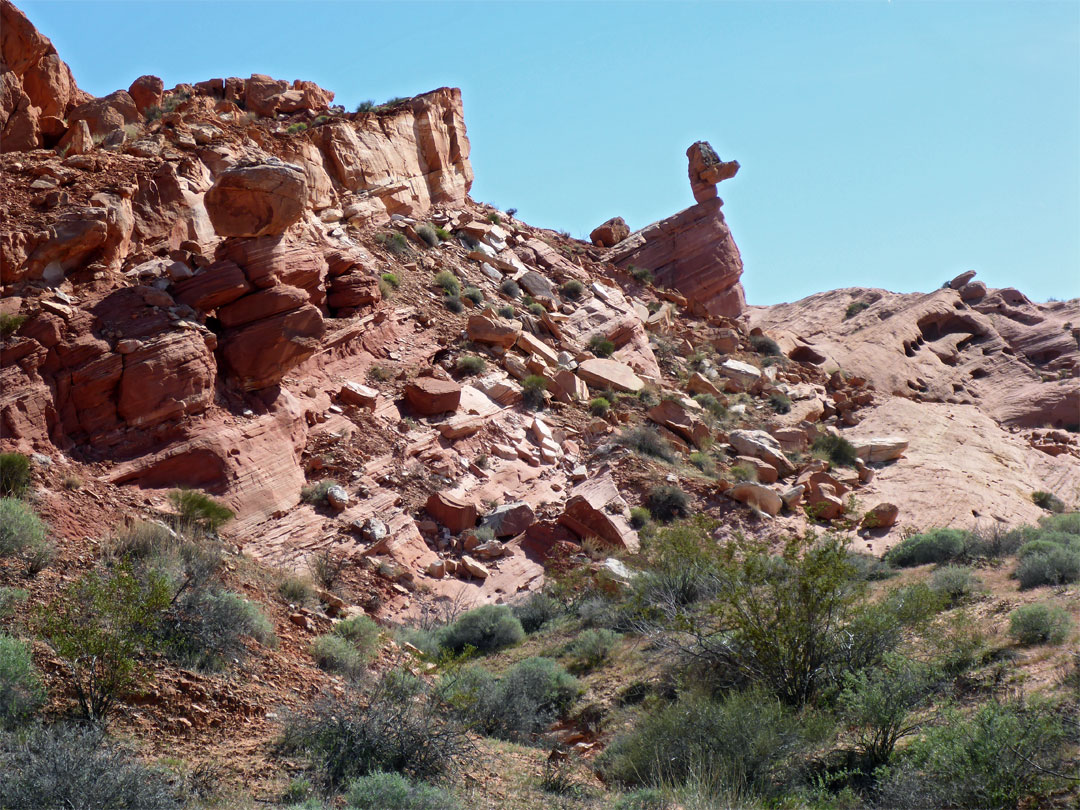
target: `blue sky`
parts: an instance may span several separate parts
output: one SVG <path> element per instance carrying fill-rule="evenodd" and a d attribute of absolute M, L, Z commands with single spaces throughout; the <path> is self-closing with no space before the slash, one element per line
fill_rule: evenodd
<path fill-rule="evenodd" d="M 350 110 L 360 101 L 417 94 L 440 86 L 461 86 L 475 172 L 474 198 L 517 210 L 526 222 L 583 237 L 599 222 L 619 214 L 635 229 L 692 204 L 684 152 L 693 140 L 708 139 L 723 158 L 741 161 L 740 175 L 720 186 L 724 210 L 745 260 L 744 284 L 751 304 L 775 303 L 846 285 L 929 291 L 967 268 L 992 286 L 1016 286 L 1037 300 L 1080 296 L 1080 2 L 925 2 L 530 2 L 17 2 L 69 62 L 80 86 L 98 96 L 129 85 L 136 76 L 150 72 L 173 84 L 256 72 L 317 81 Z"/>

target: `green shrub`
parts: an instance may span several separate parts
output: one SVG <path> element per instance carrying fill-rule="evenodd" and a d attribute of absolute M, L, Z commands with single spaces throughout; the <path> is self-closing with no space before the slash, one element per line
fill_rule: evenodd
<path fill-rule="evenodd" d="M 336 485 L 336 481 L 329 479 L 325 479 L 314 483 L 303 486 L 301 490 L 301 499 L 303 502 L 315 505 L 326 503 L 327 494 L 330 488 Z"/>
<path fill-rule="evenodd" d="M 667 523 L 677 518 L 686 517 L 689 513 L 689 504 L 687 494 L 677 487 L 670 485 L 662 485 L 654 488 L 647 497 L 646 505 L 653 518 L 663 523 Z"/>
<path fill-rule="evenodd" d="M 960 530 L 939 528 L 905 538 L 885 554 L 885 559 L 893 566 L 907 567 L 931 563 L 944 563 L 952 561 L 960 557 L 964 551 L 970 533 Z"/>
<path fill-rule="evenodd" d="M 393 295 L 394 291 L 394 287 L 384 280 L 380 279 L 378 283 L 378 288 L 380 296 L 383 300 L 389 300 Z"/>
<path fill-rule="evenodd" d="M 45 543 L 47 528 L 30 506 L 17 498 L 0 498 L 0 557 L 18 554 L 26 548 Z"/>
<path fill-rule="evenodd" d="M 501 223 L 501 217 L 498 213 L 492 212 L 487 215 L 487 220 L 489 223 L 497 225 Z"/>
<path fill-rule="evenodd" d="M 0 313 L 0 338 L 7 338 L 14 334 L 27 321 L 27 316 L 22 314 Z"/>
<path fill-rule="evenodd" d="M 690 454 L 688 458 L 690 464 L 697 468 L 703 473 L 712 476 L 715 472 L 715 464 L 711 456 L 705 453 L 699 451 L 695 451 Z"/>
<path fill-rule="evenodd" d="M 791 399 L 786 395 L 777 391 L 769 396 L 769 401 L 770 405 L 774 411 L 779 414 L 785 414 L 790 412 L 792 405 Z"/>
<path fill-rule="evenodd" d="M 447 295 L 454 297 L 460 296 L 461 287 L 459 279 L 451 271 L 444 270 L 437 273 L 434 278 L 434 282 L 438 287 L 442 288 Z"/>
<path fill-rule="evenodd" d="M 607 629 L 589 629 L 580 633 L 575 640 L 568 645 L 566 652 L 572 659 L 571 671 L 584 673 L 595 669 L 608 661 L 616 649 L 621 638 L 619 634 Z"/>
<path fill-rule="evenodd" d="M 369 617 L 362 615 L 358 615 L 338 622 L 331 628 L 334 634 L 345 639 L 361 653 L 367 661 L 373 658 L 378 649 L 380 632 L 379 626 Z"/>
<path fill-rule="evenodd" d="M 947 602 L 941 593 L 933 590 L 925 583 L 916 583 L 891 590 L 883 601 L 885 606 L 899 622 L 907 626 L 919 625 L 929 620 L 946 608 Z"/>
<path fill-rule="evenodd" d="M 399 257 L 407 256 L 412 254 L 412 249 L 407 238 L 403 233 L 396 231 L 383 231 L 374 236 L 374 241 L 392 254 Z"/>
<path fill-rule="evenodd" d="M 142 581 L 136 579 L 127 566 L 120 566 L 105 574 L 86 572 L 54 602 L 39 613 L 38 623 L 41 634 L 62 661 L 69 686 L 75 691 L 80 708 L 86 717 L 104 721 L 117 702 L 143 681 L 146 672 L 139 660 L 139 655 L 153 644 L 157 628 L 171 599 L 170 590 L 161 575 L 151 574 Z"/>
<path fill-rule="evenodd" d="M 526 599 L 511 606 L 514 615 L 520 622 L 524 632 L 530 634 L 536 632 L 563 613 L 562 605 L 554 599 L 538 590 L 529 595 Z"/>
<path fill-rule="evenodd" d="M 408 780 L 399 774 L 392 773 L 376 772 L 352 781 L 346 792 L 346 801 L 348 810 L 457 810 L 460 806 L 453 796 L 440 788 Z"/>
<path fill-rule="evenodd" d="M 642 455 L 654 457 L 670 463 L 675 462 L 675 452 L 668 443 L 654 429 L 644 426 L 640 426 L 627 431 L 623 431 L 616 441 L 620 444 Z"/>
<path fill-rule="evenodd" d="M 434 228 L 427 224 L 423 224 L 416 228 L 417 236 L 430 247 L 436 247 L 439 243 L 440 239 Z"/>
<path fill-rule="evenodd" d="M 650 286 L 653 282 L 653 276 L 650 270 L 647 268 L 634 265 L 629 265 L 628 271 L 632 278 L 639 282 Z"/>
<path fill-rule="evenodd" d="M 464 304 L 460 298 L 452 295 L 447 295 L 442 299 L 444 307 L 452 313 L 459 314 L 464 311 Z"/>
<path fill-rule="evenodd" d="M 561 288 L 561 292 L 564 298 L 575 301 L 581 298 L 584 292 L 584 285 L 580 281 L 572 279 L 564 283 Z"/>
<path fill-rule="evenodd" d="M 644 788 L 621 796 L 612 807 L 612 810 L 671 810 L 675 806 L 665 798 L 661 790 L 654 788 Z"/>
<path fill-rule="evenodd" d="M 589 406 L 590 413 L 594 416 L 603 417 L 607 415 L 610 410 L 611 404 L 607 398 L 603 397 L 596 397 L 590 401 Z"/>
<path fill-rule="evenodd" d="M 171 491 L 168 497 L 184 523 L 196 526 L 206 531 L 215 532 L 223 525 L 234 517 L 234 513 L 226 507 L 198 490 L 180 489 Z"/>
<path fill-rule="evenodd" d="M 287 575 L 280 581 L 278 588 L 278 592 L 285 602 L 303 606 L 312 602 L 315 597 L 314 587 L 308 579 L 293 575 Z"/>
<path fill-rule="evenodd" d="M 444 228 L 435 225 L 434 230 L 436 234 L 441 241 L 447 240 L 451 238 L 451 233 Z"/>
<path fill-rule="evenodd" d="M 845 312 L 844 319 L 846 320 L 851 318 L 870 307 L 870 303 L 865 301 L 855 301 L 848 306 Z"/>
<path fill-rule="evenodd" d="M 51 543 L 35 540 L 22 550 L 21 556 L 27 577 L 33 578 L 51 564 L 55 556 L 55 549 Z"/>
<path fill-rule="evenodd" d="M 710 394 L 704 393 L 694 395 L 693 399 L 714 417 L 721 420 L 727 416 L 727 407 L 718 401 L 716 397 Z"/>
<path fill-rule="evenodd" d="M 1059 547 L 1046 552 L 1030 553 L 1021 560 L 1016 570 L 1016 576 L 1022 589 L 1048 585 L 1054 586 L 1076 582 L 1080 577 L 1080 547 Z"/>
<path fill-rule="evenodd" d="M 459 373 L 470 375 L 476 375 L 481 374 L 485 371 L 487 366 L 486 362 L 482 357 L 474 355 L 468 355 L 460 358 L 457 362 L 456 367 Z"/>
<path fill-rule="evenodd" d="M 640 529 L 646 525 L 651 519 L 651 514 L 647 508 L 643 507 L 632 507 L 630 510 L 630 526 L 635 529 Z"/>
<path fill-rule="evenodd" d="M 1047 554 L 1063 547 L 1063 544 L 1047 539 L 1038 539 L 1024 543 L 1017 551 L 1018 558 L 1022 560 L 1031 555 L 1036 554 Z"/>
<path fill-rule="evenodd" d="M 122 808 L 142 810 L 178 810 L 185 805 L 180 796 L 182 788 L 174 785 L 170 774 L 147 767 L 135 754 L 108 740 L 97 726 L 71 726 L 56 724 L 35 728 L 25 735 L 10 734 L 0 737 L 0 759 L 4 776 L 0 781 L 0 807 L 23 810 L 54 808 L 75 808 L 79 810 L 112 810 Z"/>
<path fill-rule="evenodd" d="M 934 571 L 930 579 L 930 588 L 941 595 L 950 607 L 970 598 L 981 583 L 974 575 L 971 569 L 965 566 L 947 565 Z"/>
<path fill-rule="evenodd" d="M 328 634 L 316 637 L 311 645 L 311 653 L 319 667 L 327 671 L 338 673 L 354 678 L 364 673 L 367 664 L 364 658 L 356 648 L 344 638 L 333 634 Z"/>
<path fill-rule="evenodd" d="M 496 311 L 497 315 L 503 318 L 510 319 L 515 316 L 515 311 L 513 306 L 509 305 L 501 305 Z"/>
<path fill-rule="evenodd" d="M 480 652 L 491 652 L 516 644 L 524 638 L 524 631 L 520 622 L 514 615 L 512 610 L 507 605 L 485 605 L 464 613 L 452 624 L 444 628 L 440 635 L 441 647 L 460 654 L 467 647 L 471 647 Z"/>
<path fill-rule="evenodd" d="M 355 111 L 358 113 L 366 113 L 375 109 L 376 105 L 373 100 L 365 100 L 358 104 Z"/>
<path fill-rule="evenodd" d="M 1059 513 L 1064 512 L 1065 506 L 1064 502 L 1054 494 L 1046 491 L 1039 490 L 1032 493 L 1032 499 L 1035 504 L 1042 508 L 1052 512 Z"/>
<path fill-rule="evenodd" d="M 171 605 L 161 631 L 157 635 L 168 656 L 184 665 L 205 671 L 218 671 L 234 660 L 243 660 L 247 651 L 242 639 L 247 636 L 268 647 L 276 647 L 278 641 L 270 622 L 257 605 L 232 592 L 204 583 L 195 586 L 181 593 Z"/>
<path fill-rule="evenodd" d="M 843 437 L 830 434 L 824 434 L 817 437 L 812 444 L 814 454 L 820 456 L 838 466 L 851 467 L 855 465 L 857 460 L 857 454 L 853 444 Z"/>
<path fill-rule="evenodd" d="M 527 408 L 534 410 L 542 410 L 546 404 L 547 379 L 542 376 L 538 375 L 529 375 L 522 381 L 523 397 L 523 401 Z"/>
<path fill-rule="evenodd" d="M 626 786 L 679 786 L 694 782 L 727 786 L 750 793 L 768 794 L 777 773 L 801 744 L 800 730 L 794 717 L 774 699 L 761 693 L 751 691 L 732 694 L 720 702 L 700 697 L 684 697 L 652 714 L 642 717 L 632 731 L 616 738 L 598 759 L 597 768 L 604 781 Z"/>
<path fill-rule="evenodd" d="M 368 375 L 371 380 L 378 382 L 385 382 L 391 379 L 395 376 L 394 370 L 385 366 L 373 366 L 368 370 Z"/>
<path fill-rule="evenodd" d="M 544 309 L 544 305 L 534 300 L 527 308 L 529 310 L 529 314 L 533 315 L 538 318 L 542 318 L 547 310 Z"/>
<path fill-rule="evenodd" d="M 25 603 L 30 593 L 24 589 L 9 587 L 0 587 L 0 620 L 6 619 L 14 613 L 17 605 Z"/>
<path fill-rule="evenodd" d="M 391 287 L 396 290 L 400 285 L 400 278 L 394 273 L 382 273 L 381 280 L 387 283 Z"/>
<path fill-rule="evenodd" d="M 37 711 L 44 702 L 45 694 L 31 654 L 30 645 L 16 638 L 0 634 L 0 729 L 13 729 L 27 722 Z"/>
<path fill-rule="evenodd" d="M 0 497 L 21 497 L 27 490 L 31 481 L 30 468 L 30 458 L 20 453 L 0 453 Z"/>
<path fill-rule="evenodd" d="M 521 290 L 518 284 L 513 279 L 505 278 L 500 285 L 500 289 L 503 294 L 512 299 L 518 298 L 521 294 Z"/>
<path fill-rule="evenodd" d="M 774 340 L 764 335 L 750 335 L 749 342 L 754 351 L 760 354 L 770 356 L 779 356 L 781 353 L 779 346 Z"/>
<path fill-rule="evenodd" d="M 859 552 L 850 552 L 848 556 L 848 563 L 854 568 L 854 577 L 863 582 L 882 580 L 895 576 L 896 573 L 888 563 L 875 555 Z"/>
<path fill-rule="evenodd" d="M 603 334 L 593 334 L 589 341 L 589 348 L 592 353 L 598 357 L 603 358 L 611 357 L 615 350 L 615 344 Z"/>
<path fill-rule="evenodd" d="M 290 125 L 286 130 L 286 134 L 295 134 L 306 131 L 308 128 L 307 124 L 301 122 Z"/>
<path fill-rule="evenodd" d="M 1043 531 L 1064 533 L 1075 537 L 1080 538 L 1080 512 L 1071 512 L 1062 514 L 1046 515 L 1039 519 L 1039 528 Z"/>
<path fill-rule="evenodd" d="M 463 290 L 462 297 L 470 301 L 475 305 L 480 306 L 484 299 L 483 291 L 473 286 L 469 286 Z"/>
<path fill-rule="evenodd" d="M 1072 622 L 1067 611 L 1059 607 L 1036 603 L 1018 608 L 1010 613 L 1009 633 L 1022 645 L 1030 645 L 1043 643 L 1060 644 L 1067 638 L 1072 628 Z"/>

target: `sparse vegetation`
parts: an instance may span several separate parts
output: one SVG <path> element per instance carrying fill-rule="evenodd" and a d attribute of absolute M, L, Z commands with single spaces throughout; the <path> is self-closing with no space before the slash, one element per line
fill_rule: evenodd
<path fill-rule="evenodd" d="M 325 479 L 306 485 L 301 488 L 301 500 L 306 503 L 317 505 L 326 503 L 327 494 L 330 488 L 335 486 L 336 482 L 331 479 Z"/>
<path fill-rule="evenodd" d="M 222 504 L 203 493 L 196 490 L 180 489 L 169 492 L 169 499 L 183 524 L 197 527 L 203 531 L 213 533 L 234 517 L 234 513 Z"/>
<path fill-rule="evenodd" d="M 344 675 L 351 678 L 356 678 L 365 672 L 367 662 L 358 649 L 347 640 L 337 635 L 329 634 L 317 637 L 311 644 L 311 653 L 319 667 L 327 671 Z"/>
<path fill-rule="evenodd" d="M 792 405 L 790 398 L 786 395 L 777 391 L 769 396 L 769 404 L 776 413 L 781 414 L 785 414 L 790 412 Z"/>
<path fill-rule="evenodd" d="M 656 430 L 645 426 L 640 426 L 623 432 L 617 439 L 618 443 L 642 455 L 649 456 L 672 464 L 675 460 L 675 454 L 669 443 L 662 438 Z"/>
<path fill-rule="evenodd" d="M 497 225 L 501 223 L 501 218 L 499 214 L 494 212 L 492 212 L 487 215 L 487 220 L 489 223 Z"/>
<path fill-rule="evenodd" d="M 278 587 L 278 593 L 285 602 L 302 606 L 309 604 L 315 599 L 314 589 L 310 581 L 303 577 L 292 575 L 287 575 L 281 581 Z"/>
<path fill-rule="evenodd" d="M 969 534 L 961 530 L 939 528 L 905 538 L 888 552 L 885 558 L 891 565 L 905 567 L 933 563 L 945 563 L 958 559 L 964 550 Z"/>
<path fill-rule="evenodd" d="M 359 102 L 354 112 L 361 113 L 365 113 L 373 111 L 376 106 L 374 100 L 367 100 Z"/>
<path fill-rule="evenodd" d="M 521 294 L 521 290 L 517 282 L 509 278 L 504 278 L 500 285 L 500 290 L 503 294 L 512 299 L 518 298 Z"/>
<path fill-rule="evenodd" d="M 1065 505 L 1062 500 L 1052 493 L 1040 490 L 1032 493 L 1032 501 L 1041 508 L 1057 513 L 1062 513 L 1065 509 Z"/>
<path fill-rule="evenodd" d="M 710 455 L 704 452 L 696 451 L 690 454 L 688 458 L 689 462 L 703 473 L 712 476 L 715 472 L 715 463 Z"/>
<path fill-rule="evenodd" d="M 515 314 L 514 306 L 509 305 L 502 305 L 496 310 L 496 314 L 501 318 L 510 319 L 514 318 Z"/>
<path fill-rule="evenodd" d="M 462 614 L 456 621 L 444 628 L 440 635 L 440 646 L 458 654 L 467 648 L 471 648 L 479 652 L 491 652 L 518 643 L 524 636 L 524 631 L 520 622 L 509 607 L 505 605 L 485 605 Z"/>
<path fill-rule="evenodd" d="M 584 285 L 575 278 L 564 283 L 561 288 L 561 292 L 563 297 L 573 301 L 579 300 L 582 296 L 584 292 Z"/>
<path fill-rule="evenodd" d="M 1020 645 L 1030 645 L 1043 643 L 1060 644 L 1068 637 L 1073 625 L 1068 613 L 1062 608 L 1041 603 L 1036 603 L 1018 608 L 1009 614 L 1009 632 Z"/>
<path fill-rule="evenodd" d="M 435 285 L 441 288 L 447 295 L 455 297 L 459 296 L 461 291 L 460 281 L 455 274 L 447 270 L 441 270 L 434 277 L 434 281 Z"/>
<path fill-rule="evenodd" d="M 14 729 L 26 723 L 38 710 L 44 702 L 45 694 L 41 681 L 33 661 L 29 645 L 21 640 L 8 635 L 0 634 L 0 731 Z"/>
<path fill-rule="evenodd" d="M 620 635 L 608 629 L 601 628 L 586 630 L 580 633 L 567 647 L 566 654 L 570 657 L 572 662 L 570 670 L 576 673 L 586 673 L 598 668 L 609 660 L 617 647 L 620 640 Z"/>
<path fill-rule="evenodd" d="M 781 353 L 779 345 L 772 339 L 765 335 L 750 335 L 749 342 L 754 351 L 761 355 L 772 356 L 779 356 Z"/>
<path fill-rule="evenodd" d="M 18 331 L 27 319 L 27 315 L 8 313 L 0 313 L 0 338 L 6 339 Z"/>
<path fill-rule="evenodd" d="M 439 236 L 433 227 L 428 224 L 423 224 L 417 227 L 416 232 L 422 241 L 430 247 L 434 247 L 438 246 L 440 240 Z"/>
<path fill-rule="evenodd" d="M 467 375 L 476 375 L 484 373 L 487 367 L 486 361 L 482 357 L 475 355 L 467 355 L 459 358 L 457 362 L 456 367 L 458 372 Z"/>
<path fill-rule="evenodd" d="M 615 344 L 603 334 L 594 334 L 589 341 L 589 348 L 595 356 L 603 358 L 609 357 L 615 352 Z"/>
<path fill-rule="evenodd" d="M 480 306 L 484 300 L 483 292 L 479 289 L 470 285 L 464 289 L 462 293 L 462 297 L 470 301 L 476 306 Z"/>
<path fill-rule="evenodd" d="M 677 487 L 669 485 L 662 485 L 654 488 L 650 493 L 646 501 L 646 505 L 652 517 L 663 523 L 667 523 L 678 518 L 686 517 L 689 513 L 689 502 L 686 493 Z"/>
<path fill-rule="evenodd" d="M 300 122 L 291 125 L 286 128 L 286 133 L 291 135 L 300 133 L 306 131 L 308 128 L 307 123 Z"/>
<path fill-rule="evenodd" d="M 346 791 L 346 801 L 348 810 L 459 810 L 460 806 L 455 798 L 445 790 L 420 782 L 415 782 L 395 773 L 376 772 L 353 780 Z"/>
<path fill-rule="evenodd" d="M 30 471 L 30 462 L 29 458 L 19 453 L 0 453 L 0 497 L 22 497 L 28 488 L 31 480 Z"/>
<path fill-rule="evenodd" d="M 605 417 L 609 413 L 611 406 L 610 401 L 604 397 L 596 397 L 590 401 L 589 406 L 590 413 L 594 416 Z"/>
<path fill-rule="evenodd" d="M 399 257 L 404 257 L 412 254 L 412 249 L 406 236 L 402 233 L 398 231 L 385 231 L 377 233 L 374 237 L 374 241 L 386 250 L 392 254 Z"/>
<path fill-rule="evenodd" d="M 448 295 L 442 299 L 444 307 L 449 311 L 455 314 L 459 314 L 464 311 L 464 304 L 460 297 Z"/>
<path fill-rule="evenodd" d="M 0 498 L 0 557 L 11 556 L 44 544 L 47 533 L 46 527 L 30 506 L 24 502 L 15 498 Z"/>
<path fill-rule="evenodd" d="M 846 320 L 851 318 L 870 307 L 870 303 L 865 301 L 855 301 L 848 305 L 845 312 L 844 319 Z"/>
<path fill-rule="evenodd" d="M 844 437 L 826 433 L 816 438 L 811 445 L 814 455 L 829 461 L 837 466 L 850 467 L 855 465 L 858 457 L 854 445 Z"/>
<path fill-rule="evenodd" d="M 651 514 L 647 508 L 643 507 L 632 507 L 630 510 L 630 524 L 633 529 L 642 529 L 651 519 Z"/>
<path fill-rule="evenodd" d="M 628 271 L 632 278 L 633 278 L 640 283 L 650 285 L 653 283 L 653 276 L 651 270 L 644 267 L 633 265 L 629 265 Z"/>
<path fill-rule="evenodd" d="M 523 401 L 526 407 L 532 410 L 541 410 L 545 407 L 546 403 L 547 380 L 542 376 L 538 375 L 529 375 L 522 381 L 523 397 Z"/>
<path fill-rule="evenodd" d="M 560 603 L 544 593 L 539 591 L 534 591 L 524 600 L 512 605 L 513 614 L 520 622 L 525 633 L 529 634 L 537 632 L 550 622 L 563 613 L 563 609 Z"/>

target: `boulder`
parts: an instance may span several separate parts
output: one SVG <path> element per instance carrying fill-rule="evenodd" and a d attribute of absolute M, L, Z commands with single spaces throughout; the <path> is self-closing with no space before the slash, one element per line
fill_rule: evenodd
<path fill-rule="evenodd" d="M 601 388 L 610 388 L 616 391 L 627 393 L 636 393 L 645 387 L 645 383 L 625 364 L 615 360 L 600 358 L 591 358 L 581 363 L 576 372 L 587 384 Z"/>
<path fill-rule="evenodd" d="M 508 321 L 497 316 L 492 310 L 488 309 L 482 313 L 470 315 L 467 324 L 467 332 L 469 339 L 474 342 L 500 346 L 506 349 L 511 348 L 517 341 L 522 332 L 522 327 L 519 321 Z"/>
<path fill-rule="evenodd" d="M 128 93 L 132 99 L 139 113 L 145 115 L 148 108 L 161 106 L 164 85 L 163 80 L 158 77 L 150 75 L 144 75 L 134 80 L 129 88 Z"/>
<path fill-rule="evenodd" d="M 367 386 L 351 381 L 346 381 L 342 386 L 338 393 L 338 400 L 345 404 L 365 408 L 374 408 L 378 395 L 378 391 Z"/>
<path fill-rule="evenodd" d="M 600 477 L 586 480 L 574 487 L 558 522 L 583 539 L 593 537 L 611 545 L 636 553 L 639 548 L 639 540 L 636 532 L 630 527 L 626 517 L 629 512 L 626 502 L 622 498 L 610 474 L 606 473 Z"/>
<path fill-rule="evenodd" d="M 301 218 L 308 193 L 307 183 L 303 170 L 295 165 L 277 162 L 227 169 L 218 176 L 213 185 L 205 194 L 204 202 L 207 212 L 216 232 L 222 237 L 256 237 L 281 233 Z"/>
<path fill-rule="evenodd" d="M 716 398 L 722 403 L 725 401 L 721 390 L 711 381 L 696 371 L 690 378 L 687 385 L 687 390 L 693 394 L 707 394 Z"/>
<path fill-rule="evenodd" d="M 350 504 L 351 500 L 349 495 L 345 489 L 339 486 L 335 485 L 329 488 L 326 493 L 326 498 L 327 502 L 335 511 L 340 512 L 344 511 Z"/>
<path fill-rule="evenodd" d="M 271 288 L 254 292 L 218 309 L 217 316 L 223 326 L 227 328 L 232 328 L 256 321 L 280 313 L 300 308 L 307 303 L 308 299 L 306 292 L 298 288 L 285 285 L 279 285 Z"/>
<path fill-rule="evenodd" d="M 100 137 L 121 129 L 126 125 L 138 123 L 141 119 L 140 113 L 134 101 L 127 91 L 119 90 L 103 97 L 96 98 L 76 107 L 67 118 L 69 127 L 79 121 L 86 121 L 92 136 Z"/>
<path fill-rule="evenodd" d="M 505 548 L 502 542 L 496 540 L 492 540 L 476 545 L 472 550 L 473 554 L 484 559 L 492 559 L 500 557 L 505 553 Z"/>
<path fill-rule="evenodd" d="M 984 298 L 988 292 L 986 284 L 981 281 L 972 281 L 962 286 L 959 290 L 960 297 L 964 302 L 978 300 Z"/>
<path fill-rule="evenodd" d="M 688 160 L 688 173 L 695 200 L 700 203 L 717 197 L 716 185 L 720 182 L 735 176 L 741 165 L 736 161 L 725 162 L 720 160 L 716 152 L 707 141 L 699 141 L 691 145 L 686 152 Z"/>
<path fill-rule="evenodd" d="M 948 286 L 954 290 L 959 290 L 974 279 L 977 271 L 971 270 L 961 273 L 950 281 Z"/>
<path fill-rule="evenodd" d="M 610 248 L 629 236 L 630 230 L 623 217 L 615 217 L 605 222 L 593 230 L 590 234 L 590 239 L 594 245 Z"/>
<path fill-rule="evenodd" d="M 863 517 L 861 523 L 862 528 L 867 529 L 875 529 L 892 527 L 898 519 L 899 509 L 896 505 L 889 503 L 879 503 L 867 512 Z"/>
<path fill-rule="evenodd" d="M 86 154 L 94 149 L 93 139 L 86 121 L 77 121 L 72 124 L 57 144 L 56 152 L 67 157 Z"/>
<path fill-rule="evenodd" d="M 740 502 L 757 508 L 764 513 L 774 517 L 779 513 L 783 505 L 782 499 L 775 491 L 763 485 L 751 482 L 743 482 L 737 484 L 727 491 L 727 495 Z"/>
<path fill-rule="evenodd" d="M 728 381 L 727 389 L 736 392 L 743 392 L 752 390 L 762 379 L 762 371 L 751 364 L 728 357 L 717 369 Z"/>
<path fill-rule="evenodd" d="M 909 446 L 909 441 L 902 437 L 877 437 L 865 439 L 850 439 L 858 457 L 867 463 L 882 462 L 893 460 L 902 456 Z"/>
<path fill-rule="evenodd" d="M 610 593 L 617 593 L 629 590 L 638 572 L 632 570 L 618 559 L 608 557 L 599 567 L 596 571 L 597 584 L 601 589 Z"/>
<path fill-rule="evenodd" d="M 772 465 L 758 458 L 752 456 L 740 455 L 735 458 L 734 462 L 748 467 L 754 471 L 756 481 L 760 483 L 767 484 L 775 483 L 778 479 L 778 470 Z"/>
<path fill-rule="evenodd" d="M 429 497 L 425 505 L 426 510 L 437 520 L 449 529 L 454 534 L 475 527 L 478 515 L 477 505 L 473 502 L 446 492 L 436 492 Z"/>
<path fill-rule="evenodd" d="M 762 430 L 736 430 L 729 433 L 729 441 L 741 455 L 752 456 L 766 462 L 774 467 L 782 477 L 792 474 L 795 470 L 785 455 L 779 443 L 773 436 Z"/>
<path fill-rule="evenodd" d="M 481 526 L 491 529 L 496 537 L 515 536 L 522 533 L 535 522 L 535 514 L 532 508 L 524 501 L 518 501 L 497 507 L 483 518 Z"/>
<path fill-rule="evenodd" d="M 711 436 L 708 426 L 676 401 L 670 400 L 663 400 L 647 412 L 649 419 L 679 435 L 700 448 Z"/>
<path fill-rule="evenodd" d="M 457 567 L 457 574 L 484 580 L 490 575 L 490 570 L 469 555 L 463 555 Z"/>
<path fill-rule="evenodd" d="M 800 505 L 806 489 L 805 485 L 798 485 L 788 489 L 781 493 L 781 497 L 784 507 L 792 511 L 796 510 Z"/>
<path fill-rule="evenodd" d="M 432 377 L 417 377 L 407 385 L 404 390 L 405 399 L 414 412 L 423 416 L 431 416 L 449 411 L 455 411 L 460 403 L 461 393 L 461 386 L 452 381 L 439 379 Z"/>
<path fill-rule="evenodd" d="M 549 366 L 556 366 L 558 363 L 558 356 L 554 350 L 544 341 L 527 332 L 521 332 L 516 339 L 516 345 L 529 355 L 535 355 L 539 357 Z"/>
<path fill-rule="evenodd" d="M 379 279 L 373 276 L 350 274 L 333 278 L 328 286 L 327 305 L 334 309 L 344 309 L 369 306 L 380 301 L 382 297 L 379 287 Z"/>

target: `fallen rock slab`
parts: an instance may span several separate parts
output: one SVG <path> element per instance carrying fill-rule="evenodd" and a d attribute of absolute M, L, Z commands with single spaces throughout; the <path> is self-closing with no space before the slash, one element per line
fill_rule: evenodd
<path fill-rule="evenodd" d="M 758 508 L 762 512 L 771 516 L 776 516 L 784 505 L 780 495 L 771 489 L 760 484 L 749 482 L 744 482 L 735 485 L 725 493 L 739 502 Z"/>
<path fill-rule="evenodd" d="M 431 495 L 425 505 L 426 510 L 437 520 L 445 526 L 454 534 L 475 527 L 478 515 L 478 510 L 475 503 L 466 499 L 443 492 L 436 492 Z"/>
<path fill-rule="evenodd" d="M 762 460 L 775 467 L 781 477 L 794 473 L 794 468 L 784 454 L 780 443 L 768 433 L 762 430 L 734 430 L 729 435 L 729 441 L 741 455 L 752 456 Z"/>
<path fill-rule="evenodd" d="M 857 456 L 867 463 L 882 462 L 893 460 L 902 456 L 909 446 L 909 441 L 902 437 L 878 437 L 866 439 L 851 439 Z"/>
<path fill-rule="evenodd" d="M 456 410 L 460 402 L 461 394 L 461 386 L 455 382 L 431 377 L 417 377 L 404 388 L 404 396 L 410 407 L 417 413 L 424 416 L 430 416 Z"/>
<path fill-rule="evenodd" d="M 638 535 L 630 526 L 626 517 L 629 511 L 626 503 L 622 498 L 610 474 L 606 474 L 601 477 L 585 481 L 575 486 L 558 521 L 583 539 L 593 537 L 614 546 L 636 553 L 640 546 Z"/>
<path fill-rule="evenodd" d="M 614 360 L 599 358 L 592 358 L 581 363 L 576 372 L 587 384 L 603 388 L 608 388 L 625 393 L 637 393 L 645 387 L 645 383 L 639 378 L 629 366 Z"/>

